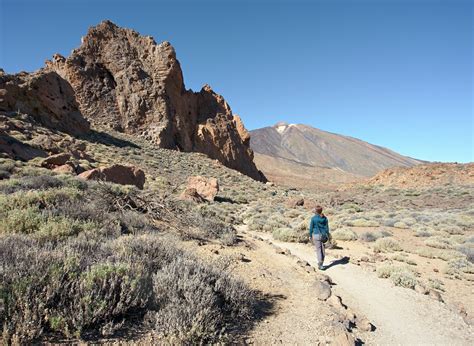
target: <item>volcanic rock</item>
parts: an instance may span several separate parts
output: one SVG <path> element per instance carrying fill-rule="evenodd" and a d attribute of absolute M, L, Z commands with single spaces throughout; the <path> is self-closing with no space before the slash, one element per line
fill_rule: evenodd
<path fill-rule="evenodd" d="M 180 200 L 185 200 L 194 202 L 198 203 L 202 203 L 206 202 L 206 199 L 201 196 L 197 191 L 196 188 L 186 188 L 181 194 L 179 197 Z"/>
<path fill-rule="evenodd" d="M 25 73 L 20 73 L 15 75 L 11 75 L 0 72 L 0 111 L 22 113 L 30 115 L 37 121 L 47 127 L 74 135 L 79 135 L 88 132 L 90 128 L 88 121 L 84 118 L 80 112 L 76 101 L 74 92 L 69 83 L 53 71 L 40 70 L 31 74 Z"/>
<path fill-rule="evenodd" d="M 203 198 L 208 201 L 213 201 L 219 190 L 218 182 L 216 178 L 207 178 L 200 176 L 193 176 L 188 178 L 188 181 L 186 190 L 194 189 L 198 195 L 199 195 Z"/>
<path fill-rule="evenodd" d="M 125 166 L 116 164 L 111 166 L 107 167 L 96 168 L 91 170 L 85 171 L 77 176 L 81 178 L 87 180 L 101 180 L 124 185 L 134 185 L 142 190 L 145 182 L 145 177 L 144 172 L 140 169 L 136 167 L 130 166 Z"/>
<path fill-rule="evenodd" d="M 41 162 L 41 166 L 43 167 L 50 168 L 55 168 L 56 166 L 60 166 L 65 165 L 68 160 L 70 159 L 71 155 L 67 153 L 62 153 L 58 154 L 52 155 L 46 158 Z"/>
<path fill-rule="evenodd" d="M 257 169 L 253 161 L 253 153 L 249 146 L 249 135 L 238 116 L 234 116 L 227 102 L 206 84 L 198 93 L 185 89 L 182 72 L 173 47 L 169 42 L 156 43 L 151 36 L 141 36 L 133 30 L 121 28 L 109 21 L 105 21 L 92 28 L 82 40 L 82 45 L 66 58 L 56 53 L 51 61 L 47 61 L 47 69 L 67 80 L 73 88 L 82 114 L 94 124 L 109 126 L 116 130 L 131 134 L 138 134 L 163 148 L 176 149 L 188 152 L 201 152 L 231 168 L 235 169 L 255 179 L 264 180 L 263 175 Z"/>

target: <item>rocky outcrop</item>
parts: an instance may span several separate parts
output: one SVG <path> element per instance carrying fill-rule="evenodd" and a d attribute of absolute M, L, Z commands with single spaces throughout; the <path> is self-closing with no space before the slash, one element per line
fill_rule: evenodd
<path fill-rule="evenodd" d="M 119 165 L 113 165 L 109 167 L 104 167 L 92 169 L 84 172 L 77 176 L 85 180 L 101 180 L 118 184 L 127 185 L 134 185 L 140 189 L 143 189 L 145 181 L 145 176 L 144 171 L 136 167 L 127 166 Z"/>
<path fill-rule="evenodd" d="M 53 71 L 40 70 L 34 73 L 21 73 L 14 75 L 6 74 L 0 69 L 0 111 L 22 113 L 31 115 L 37 121 L 47 127 L 75 135 L 85 134 L 90 128 L 88 121 L 84 118 L 80 112 L 76 101 L 74 92 L 69 83 Z"/>
<path fill-rule="evenodd" d="M 180 194 L 179 199 L 181 200 L 190 201 L 198 203 L 202 203 L 206 202 L 206 199 L 205 199 L 200 195 L 199 194 L 195 188 L 187 188 Z"/>
<path fill-rule="evenodd" d="M 188 180 L 186 189 L 181 196 L 182 197 L 190 196 L 194 195 L 194 190 L 200 196 L 204 199 L 208 201 L 214 201 L 215 197 L 219 191 L 219 186 L 218 182 L 216 178 L 207 178 L 200 176 L 190 176 Z"/>
<path fill-rule="evenodd" d="M 47 62 L 47 70 L 51 73 L 56 73 L 69 82 L 75 93 L 81 113 L 94 124 L 109 126 L 116 130 L 131 134 L 138 134 L 164 148 L 176 149 L 188 152 L 195 151 L 206 154 L 227 166 L 259 180 L 265 179 L 253 162 L 253 153 L 249 146 L 249 136 L 239 117 L 233 115 L 229 106 L 223 98 L 206 85 L 197 93 L 185 89 L 182 72 L 173 47 L 167 41 L 157 44 L 151 36 L 141 36 L 135 31 L 118 27 L 109 21 L 105 21 L 92 28 L 82 40 L 82 45 L 67 58 L 57 55 Z"/>

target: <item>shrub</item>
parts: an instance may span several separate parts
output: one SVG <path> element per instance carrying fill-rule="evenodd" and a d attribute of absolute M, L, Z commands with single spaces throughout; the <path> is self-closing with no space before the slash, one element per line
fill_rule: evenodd
<path fill-rule="evenodd" d="M 402 249 L 400 245 L 397 241 L 392 238 L 380 238 L 378 239 L 377 239 L 374 245 L 374 251 L 377 252 L 384 252 L 401 251 Z"/>
<path fill-rule="evenodd" d="M 364 218 L 360 218 L 358 219 L 345 221 L 347 226 L 358 227 L 378 227 L 379 225 L 378 221 L 363 219 Z"/>
<path fill-rule="evenodd" d="M 394 284 L 394 285 L 413 289 L 418 282 L 414 273 L 409 267 L 400 267 L 389 265 L 384 265 L 377 268 L 376 272 L 378 277 L 383 278 L 389 278 Z"/>
<path fill-rule="evenodd" d="M 407 288 L 414 289 L 415 287 L 418 283 L 418 281 L 413 273 L 408 271 L 400 271 L 402 272 L 397 272 L 393 273 L 390 277 L 390 279 L 394 284 L 395 286 L 399 286 Z"/>
<path fill-rule="evenodd" d="M 175 342 L 183 343 L 208 342 L 215 341 L 221 337 L 227 321 L 235 319 L 249 319 L 252 314 L 255 298 L 254 294 L 241 283 L 232 279 L 227 275 L 216 269 L 204 266 L 190 259 L 178 257 L 153 276 L 153 288 L 155 303 L 159 307 L 154 317 L 156 331 L 161 335 Z"/>
<path fill-rule="evenodd" d="M 397 222 L 395 222 L 393 226 L 393 227 L 403 229 L 407 229 L 410 227 L 407 224 L 401 221 Z"/>
<path fill-rule="evenodd" d="M 431 247 L 439 249 L 449 249 L 453 247 L 450 245 L 450 241 L 444 237 L 435 237 L 437 238 L 432 238 L 425 241 L 425 245 Z"/>
<path fill-rule="evenodd" d="M 345 228 L 341 228 L 331 232 L 332 237 L 336 240 L 351 241 L 357 240 L 357 234 L 351 230 Z"/>
<path fill-rule="evenodd" d="M 463 245 L 459 245 L 457 248 L 457 250 L 467 256 L 466 257 L 466 258 L 469 262 L 474 263 L 474 246 L 473 246 L 470 244 L 467 244 Z"/>
<path fill-rule="evenodd" d="M 308 233 L 305 231 L 301 231 L 297 229 L 293 229 L 289 228 L 285 227 L 287 228 L 278 228 L 273 230 L 272 234 L 274 239 L 281 241 L 288 242 L 304 242 L 306 241 L 308 237 Z"/>
<path fill-rule="evenodd" d="M 373 242 L 380 238 L 387 237 L 391 236 L 392 234 L 389 232 L 382 230 L 383 231 L 371 232 L 365 232 L 359 235 L 359 239 L 366 242 Z"/>

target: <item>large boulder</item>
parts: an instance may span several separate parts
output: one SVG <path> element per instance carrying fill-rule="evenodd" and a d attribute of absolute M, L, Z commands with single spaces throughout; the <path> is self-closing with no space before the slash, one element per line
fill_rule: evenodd
<path fill-rule="evenodd" d="M 94 124 L 108 126 L 116 130 L 135 135 L 139 135 L 163 148 L 176 149 L 188 152 L 194 151 L 203 153 L 214 159 L 255 179 L 264 180 L 264 176 L 258 170 L 253 161 L 253 153 L 249 146 L 249 135 L 238 116 L 234 116 L 231 109 L 225 100 L 206 85 L 197 93 L 185 88 L 182 72 L 174 49 L 169 42 L 156 43 L 152 37 L 140 35 L 132 30 L 119 27 L 109 21 L 105 21 L 89 30 L 87 34 L 82 40 L 82 45 L 67 58 L 57 54 L 47 64 L 47 69 L 67 80 L 74 90 L 81 113 Z"/>
<path fill-rule="evenodd" d="M 111 166 L 107 167 L 96 168 L 91 170 L 85 171 L 77 176 L 81 178 L 87 180 L 101 180 L 118 184 L 127 185 L 134 185 L 142 190 L 145 182 L 145 176 L 144 171 L 136 167 L 130 166 L 125 166 L 116 164 Z"/>
<path fill-rule="evenodd" d="M 202 203 L 206 202 L 206 199 L 205 199 L 199 194 L 195 188 L 186 188 L 181 194 L 179 197 L 180 200 L 183 200 L 190 201 L 198 203 Z"/>
<path fill-rule="evenodd" d="M 188 180 L 186 189 L 184 193 L 188 190 L 188 195 L 190 190 L 191 191 L 195 190 L 196 193 L 203 198 L 208 201 L 213 201 L 215 197 L 219 191 L 219 186 L 218 182 L 216 178 L 207 178 L 200 176 L 190 176 Z"/>
<path fill-rule="evenodd" d="M 71 155 L 67 153 L 60 153 L 58 154 L 52 155 L 42 160 L 41 165 L 43 167 L 52 169 L 58 166 L 60 166 L 64 165 L 68 162 L 71 157 Z"/>

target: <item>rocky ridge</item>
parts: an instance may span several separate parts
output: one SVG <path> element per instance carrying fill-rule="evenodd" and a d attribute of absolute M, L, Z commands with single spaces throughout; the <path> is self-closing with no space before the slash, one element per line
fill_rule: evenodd
<path fill-rule="evenodd" d="M 201 152 L 229 167 L 258 180 L 266 180 L 253 163 L 253 153 L 249 146 L 250 137 L 240 118 L 234 114 L 224 98 L 213 91 L 207 84 L 197 93 L 185 88 L 182 72 L 174 49 L 169 42 L 156 43 L 152 37 L 140 35 L 133 30 L 121 28 L 109 21 L 105 21 L 94 27 L 90 28 L 80 47 L 74 50 L 68 58 L 55 54 L 45 67 L 33 73 L 6 74 L 0 70 L 0 110 L 7 114 L 16 112 L 30 115 L 45 126 L 74 135 L 80 135 L 88 132 L 90 123 L 96 128 L 110 128 L 117 131 L 140 136 L 162 148 L 173 149 L 188 152 Z"/>

